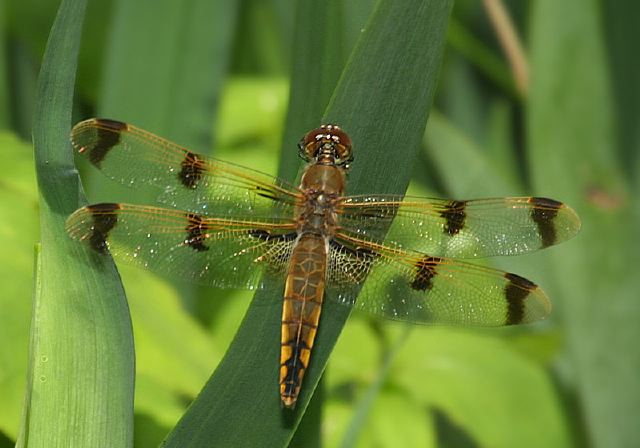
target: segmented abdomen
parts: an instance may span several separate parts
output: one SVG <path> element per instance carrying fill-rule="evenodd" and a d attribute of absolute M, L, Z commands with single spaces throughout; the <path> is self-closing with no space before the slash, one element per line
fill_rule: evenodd
<path fill-rule="evenodd" d="M 304 374 L 309 362 L 319 320 L 324 292 L 327 261 L 327 253 L 325 240 L 321 235 L 311 234 L 302 234 L 293 250 L 285 287 L 281 331 L 281 346 L 280 391 L 283 405 L 290 408 L 294 407 L 299 393 Z"/>

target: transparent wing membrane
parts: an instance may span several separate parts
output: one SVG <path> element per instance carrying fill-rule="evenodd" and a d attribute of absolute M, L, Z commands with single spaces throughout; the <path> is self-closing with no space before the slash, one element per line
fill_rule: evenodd
<path fill-rule="evenodd" d="M 552 307 L 546 295 L 536 284 L 516 275 L 455 260 L 527 253 L 557 244 L 576 236 L 581 222 L 573 210 L 561 202 L 541 197 L 521 197 L 469 200 L 452 200 L 382 195 L 332 197 L 329 202 L 320 190 L 307 192 L 265 174 L 196 153 L 123 122 L 92 118 L 73 127 L 71 138 L 75 148 L 107 176 L 127 186 L 150 185 L 159 189 L 158 200 L 173 209 L 110 203 L 91 205 L 75 211 L 67 221 L 68 234 L 99 252 L 109 251 L 118 259 L 168 275 L 218 287 L 260 288 L 265 271 L 284 279 L 287 273 L 295 271 L 293 252 L 302 239 L 297 229 L 309 227 L 320 242 L 329 242 L 326 263 L 326 286 L 342 303 L 387 318 L 412 322 L 493 326 L 526 323 L 547 317 Z M 350 156 L 350 139 L 325 126 L 307 135 L 305 148 L 329 152 L 338 137 L 345 157 Z M 306 216 L 317 221 L 313 226 L 300 226 Z M 338 226 L 333 236 L 334 223 L 331 219 L 335 211 Z M 330 187 L 342 191 L 342 183 Z M 295 278 L 300 283 L 310 279 Z"/>
<path fill-rule="evenodd" d="M 391 319 L 416 323 L 433 323 L 487 326 L 499 326 L 533 322 L 544 318 L 550 313 L 551 305 L 546 295 L 537 285 L 517 275 L 458 261 L 380 245 L 362 240 L 338 236 L 335 244 L 331 246 L 328 285 L 341 302 L 372 314 Z"/>
<path fill-rule="evenodd" d="M 378 242 L 385 242 L 436 256 L 444 256 L 456 258 L 476 258 L 503 255 L 517 255 L 541 249 L 562 242 L 575 236 L 580 228 L 580 220 L 572 209 L 559 202 L 544 198 L 522 197 L 487 199 L 462 201 L 395 196 L 374 195 L 346 197 L 341 205 L 340 222 L 343 231 L 353 236 L 363 236 Z"/>
<path fill-rule="evenodd" d="M 287 223 L 244 221 L 204 217 L 190 212 L 182 212 L 169 209 L 123 204 L 96 204 L 79 209 L 71 215 L 66 224 L 67 230 L 71 237 L 88 245 L 98 252 L 109 251 L 120 260 L 180 279 L 191 279 L 200 283 L 225 288 L 256 288 L 261 286 L 260 278 L 265 271 L 280 276 L 284 276 L 295 240 L 295 230 Z"/>
<path fill-rule="evenodd" d="M 214 214 L 218 216 L 251 216 L 257 218 L 292 215 L 294 205 L 300 201 L 299 191 L 294 187 L 263 173 L 191 152 L 176 144 L 128 124 L 104 119 L 89 119 L 78 124 L 72 129 L 71 138 L 74 148 L 107 176 L 127 186 L 135 187 L 141 184 L 151 185 L 160 189 L 158 201 L 173 207 L 198 213 Z"/>

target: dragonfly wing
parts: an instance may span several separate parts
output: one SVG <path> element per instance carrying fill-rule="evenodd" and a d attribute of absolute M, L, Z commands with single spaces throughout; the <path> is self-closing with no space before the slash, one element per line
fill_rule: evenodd
<path fill-rule="evenodd" d="M 296 237 L 295 226 L 286 222 L 267 222 L 206 217 L 194 213 L 153 207 L 124 204 L 105 203 L 86 206 L 75 211 L 67 220 L 66 229 L 71 237 L 84 243 L 97 252 L 110 251 L 117 259 L 177 278 L 193 280 L 199 283 L 225 288 L 261 288 L 261 276 L 265 271 L 278 276 L 284 276 Z"/>
<path fill-rule="evenodd" d="M 522 197 L 470 200 L 463 201 L 378 195 L 374 196 L 356 196 L 344 198 L 340 212 L 340 224 L 344 231 L 354 235 L 361 235 L 378 242 L 386 241 L 403 247 L 437 256 L 445 256 L 455 258 L 476 258 L 503 255 L 517 255 L 541 249 L 567 240 L 576 235 L 580 228 L 580 221 L 576 213 L 563 203 L 546 198 Z"/>
<path fill-rule="evenodd" d="M 173 207 L 194 212 L 219 216 L 264 218 L 291 216 L 293 208 L 300 198 L 298 189 L 266 174 L 226 162 L 194 153 L 176 144 L 131 125 L 117 121 L 102 119 L 90 119 L 76 124 L 71 133 L 71 140 L 74 148 L 107 176 L 126 186 L 135 187 L 143 183 L 160 189 L 158 201 Z"/>
<path fill-rule="evenodd" d="M 544 318 L 551 312 L 551 305 L 545 293 L 534 283 L 517 275 L 450 259 L 413 252 L 339 234 L 331 245 L 328 281 L 328 287 L 341 302 L 372 314 L 391 319 L 419 323 L 457 324 L 483 326 L 501 326 L 533 322 Z"/>

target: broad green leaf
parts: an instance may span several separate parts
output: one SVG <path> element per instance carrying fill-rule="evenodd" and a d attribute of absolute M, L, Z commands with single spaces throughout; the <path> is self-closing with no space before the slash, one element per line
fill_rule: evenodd
<path fill-rule="evenodd" d="M 33 57 L 23 45 L 18 44 L 12 54 L 11 62 L 10 66 L 14 74 L 10 91 L 12 109 L 11 114 L 12 127 L 22 139 L 29 139 L 32 133 L 32 129 L 36 96 L 37 72 L 37 66 L 34 62 Z"/>
<path fill-rule="evenodd" d="M 201 152 L 211 149 L 212 121 L 226 71 L 231 36 L 233 32 L 237 5 L 237 1 L 213 2 L 202 0 L 186 3 L 166 0 L 148 1 L 118 1 L 115 10 L 112 38 L 109 43 L 99 113 L 104 116 L 130 122 Z"/>
<path fill-rule="evenodd" d="M 177 421 L 184 411 L 184 404 L 180 398 L 167 389 L 165 385 L 156 382 L 145 374 L 138 375 L 136 383 L 136 414 L 148 416 L 153 416 L 156 421 L 164 427 L 168 429 Z"/>
<path fill-rule="evenodd" d="M 324 385 L 327 391 L 325 403 L 325 411 L 323 421 L 323 436 L 327 442 L 326 446 L 344 446 L 347 430 L 352 432 L 351 442 L 359 435 L 359 431 L 372 407 L 372 402 L 375 398 L 386 376 L 388 369 L 381 368 L 382 352 L 379 336 L 374 330 L 369 318 L 363 315 L 354 313 L 349 322 L 344 328 L 332 351 L 330 361 L 323 377 Z M 359 403 L 361 418 L 357 421 L 358 428 L 353 430 L 356 408 Z M 367 392 L 370 397 L 366 400 L 363 398 Z"/>
<path fill-rule="evenodd" d="M 277 171 L 277 162 L 276 157 L 280 148 L 280 140 L 273 130 L 281 127 L 286 105 L 287 84 L 283 78 L 274 78 L 235 76 L 227 80 L 223 92 L 215 127 L 217 136 L 216 157 L 239 164 L 253 166 L 263 172 L 274 175 Z"/>
<path fill-rule="evenodd" d="M 49 30 L 59 2 L 53 2 L 46 0 L 35 0 L 28 3 L 15 0 L 2 0 L 2 8 L 5 16 L 4 23 L 6 30 L 5 36 L 7 47 L 6 60 L 8 96 L 9 104 L 8 116 L 11 127 L 20 137 L 26 140 L 32 137 L 32 123 L 34 116 L 37 77 Z"/>
<path fill-rule="evenodd" d="M 631 198 L 618 162 L 614 139 L 612 106 L 599 2 L 574 0 L 562 2 L 543 0 L 535 3 L 531 23 L 532 84 L 527 122 L 533 183 L 537 194 L 561 196 L 575 207 L 584 222 L 581 235 L 555 253 L 553 268 L 557 283 L 552 296 L 563 299 L 558 303 L 567 331 L 567 350 L 572 366 L 588 438 L 598 447 L 634 446 L 640 438 L 640 429 L 635 418 L 640 412 L 640 351 L 632 349 L 640 338 L 640 328 L 637 324 L 640 307 L 637 292 L 640 288 L 638 245 L 634 237 L 640 225 L 636 198 Z"/>
<path fill-rule="evenodd" d="M 347 444 L 341 445 L 346 448 L 352 446 L 364 447 L 399 448 L 412 446 L 426 448 L 437 447 L 435 429 L 432 419 L 429 414 L 429 410 L 413 397 L 413 392 L 386 386 L 378 395 L 372 408 L 367 424 L 356 445 Z"/>
<path fill-rule="evenodd" d="M 293 41 L 293 61 L 291 75 L 289 100 L 285 131 L 282 142 L 282 156 L 280 160 L 279 175 L 288 178 L 295 178 L 301 165 L 293 149 L 306 132 L 319 126 L 323 114 L 334 90 L 348 54 L 344 39 L 345 16 L 342 2 L 335 0 L 328 1 L 322 8 L 318 8 L 317 2 L 310 0 L 298 0 L 296 9 L 295 32 L 296 37 Z M 309 32 L 309 17 L 313 17 L 312 28 L 330 30 L 328 33 Z"/>
<path fill-rule="evenodd" d="M 289 448 L 320 448 L 324 446 L 324 438 L 322 432 L 322 422 L 324 415 L 326 389 L 324 385 L 325 381 L 322 377 L 317 385 L 313 396 L 309 402 L 304 415 L 297 427 L 295 432 L 291 440 L 288 445 Z"/>
<path fill-rule="evenodd" d="M 636 184 L 640 185 L 639 175 L 637 170 L 640 162 L 640 133 L 638 125 L 640 121 L 640 86 L 637 81 L 640 77 L 640 62 L 636 56 L 637 50 L 634 44 L 640 40 L 640 29 L 637 25 L 640 21 L 640 2 L 625 1 L 602 2 L 603 23 L 607 47 L 607 61 L 611 76 L 612 93 L 615 100 L 614 107 L 616 113 L 615 122 L 618 151 L 624 163 L 625 174 L 634 178 Z"/>
<path fill-rule="evenodd" d="M 31 145 L 19 140 L 14 134 L 2 132 L 0 136 L 0 165 L 2 171 L 0 175 L 0 245 L 3 249 L 0 261 L 0 282 L 3 286 L 0 298 L 0 343 L 0 423 L 0 431 L 15 439 L 18 433 L 20 410 L 24 397 L 27 366 L 29 331 L 29 318 L 31 307 L 34 244 L 38 229 L 37 198 Z"/>
<path fill-rule="evenodd" d="M 393 441 L 393 434 L 401 433 L 408 439 L 414 439 L 420 446 L 424 446 L 425 442 L 419 443 L 422 433 L 425 429 L 422 419 L 417 416 L 407 419 L 407 414 L 395 423 L 402 422 L 395 431 L 391 429 L 393 425 L 380 425 L 380 421 L 394 419 L 400 415 L 393 410 L 401 406 L 395 406 L 397 402 L 396 397 L 388 390 L 381 392 L 386 381 L 396 356 L 401 350 L 410 332 L 410 327 L 406 326 L 401 335 L 397 337 L 391 346 L 384 351 L 384 356 L 373 380 L 358 402 L 354 414 L 348 427 L 341 445 L 346 448 L 354 445 L 356 440 L 363 441 L 363 433 L 373 434 L 373 439 L 384 446 L 389 446 Z M 415 426 L 414 431 L 406 431 L 407 426 Z M 395 443 L 402 447 L 402 442 L 396 437 Z M 362 369 L 363 365 L 354 366 L 355 371 Z M 364 428 L 368 420 L 371 428 Z"/>
<path fill-rule="evenodd" d="M 484 99 L 479 84 L 479 80 L 475 77 L 472 65 L 454 52 L 448 52 L 443 71 L 442 82 L 436 99 L 436 103 L 440 111 L 444 114 L 458 127 L 465 130 L 475 141 L 481 142 L 485 139 L 486 125 L 486 118 L 484 110 Z"/>
<path fill-rule="evenodd" d="M 490 103 L 487 136 L 484 149 L 491 161 L 509 181 L 510 186 L 519 186 L 518 190 L 523 190 L 522 168 L 518 165 L 516 150 L 515 139 L 516 130 L 514 114 L 515 106 L 502 97 Z"/>
<path fill-rule="evenodd" d="M 133 439 L 133 395 L 134 361 L 130 319 L 123 291 L 113 264 L 107 257 L 100 257 L 70 240 L 64 231 L 64 222 L 68 215 L 83 202 L 78 176 L 74 169 L 71 150 L 68 141 L 77 56 L 86 2 L 63 0 L 51 31 L 38 82 L 38 91 L 33 136 L 37 177 L 40 193 L 41 249 L 36 277 L 34 297 L 29 367 L 23 426 L 18 445 L 55 447 L 84 446 L 131 446 Z"/>
<path fill-rule="evenodd" d="M 326 377 L 327 387 L 332 391 L 338 391 L 348 384 L 368 384 L 372 382 L 377 374 L 382 356 L 382 349 L 378 343 L 376 334 L 369 323 L 358 314 L 354 314 L 344 329 L 333 350 Z M 336 392 L 336 397 L 332 393 L 331 398 L 340 399 L 346 399 Z"/>
<path fill-rule="evenodd" d="M 185 404 L 183 398 L 168 389 L 165 384 L 159 383 L 145 374 L 137 374 L 136 379 L 135 406 L 135 423 L 134 446 L 143 448 L 159 445 L 170 429 L 184 412 Z"/>
<path fill-rule="evenodd" d="M 516 195 L 520 192 L 509 182 L 509 176 L 493 164 L 481 147 L 458 129 L 448 120 L 440 114 L 432 113 L 426 130 L 425 139 L 430 155 L 442 177 L 447 192 L 459 199 L 465 199 Z M 464 176 L 460 176 L 461 167 L 464 167 Z"/>
<path fill-rule="evenodd" d="M 340 123 L 354 139 L 356 161 L 350 179 L 352 192 L 378 191 L 401 193 L 408 184 L 413 158 L 417 153 L 436 82 L 442 51 L 446 23 L 451 6 L 449 2 L 424 1 L 396 2 L 387 0 L 379 2 L 345 69 L 325 115 L 325 120 Z M 266 290 L 258 292 L 249 309 L 235 339 L 215 373 L 166 442 L 166 446 L 200 446 L 214 439 L 221 446 L 283 446 L 288 443 L 320 377 L 332 348 L 349 313 L 347 308 L 327 300 L 322 316 L 312 361 L 305 375 L 302 391 L 295 412 L 281 409 L 277 383 L 282 284 L 270 284 Z M 314 27 L 307 32 L 319 32 Z"/>
<path fill-rule="evenodd" d="M 195 397 L 222 355 L 224 347 L 216 347 L 204 328 L 184 309 L 179 300 L 179 295 L 175 288 L 166 281 L 159 279 L 147 272 L 128 266 L 120 266 L 120 270 L 128 297 L 133 323 L 136 346 L 136 374 L 144 376 L 165 387 L 168 391 L 188 397 Z"/>
<path fill-rule="evenodd" d="M 442 411 L 458 426 L 462 427 L 481 446 L 504 447 L 569 447 L 570 441 L 562 415 L 562 411 L 551 382 L 541 368 L 509 347 L 508 343 L 474 332 L 451 328 L 420 327 L 413 331 L 393 367 L 392 377 L 407 390 L 412 392 L 415 400 Z"/>
<path fill-rule="evenodd" d="M 288 66 L 289 44 L 285 39 L 290 37 L 293 23 L 293 10 L 291 1 L 287 2 L 287 7 L 283 7 L 283 0 L 243 0 L 238 16 L 237 31 L 234 41 L 234 56 L 231 69 L 235 73 L 255 73 L 268 76 L 280 76 L 285 73 Z"/>
<path fill-rule="evenodd" d="M 453 48 L 471 62 L 495 83 L 499 85 L 506 91 L 515 95 L 515 91 L 512 79 L 507 64 L 490 48 L 486 45 L 484 41 L 474 35 L 468 26 L 463 25 L 459 20 L 453 18 L 446 38 Z"/>
<path fill-rule="evenodd" d="M 360 36 L 365 30 L 365 26 L 370 15 L 376 4 L 376 0 L 360 0 L 356 2 L 341 2 L 342 6 L 343 34 L 344 33 L 343 39 L 346 48 L 350 50 L 355 46 Z M 346 57 L 351 51 L 347 51 L 345 55 Z"/>
<path fill-rule="evenodd" d="M 207 303 L 215 309 L 213 317 L 209 323 L 210 331 L 215 346 L 216 352 L 224 353 L 231 343 L 240 324 L 246 312 L 253 295 L 251 291 L 240 290 L 231 291 L 223 297 L 212 298 Z"/>
<path fill-rule="evenodd" d="M 339 400 L 330 399 L 325 401 L 324 409 L 323 428 L 323 437 L 325 442 L 325 446 L 330 447 L 339 447 L 343 436 L 346 424 L 349 420 L 353 411 L 352 407 L 349 403 Z"/>
<path fill-rule="evenodd" d="M 180 418 L 189 403 L 196 395 L 219 360 L 226 347 L 210 337 L 202 326 L 181 304 L 177 290 L 167 280 L 162 280 L 143 270 L 124 265 L 119 267 L 127 293 L 133 324 L 136 349 L 135 434 L 135 446 L 157 446 Z"/>
<path fill-rule="evenodd" d="M 105 47 L 111 36 L 111 31 L 116 2 L 112 1 L 104 2 L 88 2 L 84 23 L 83 34 L 78 61 L 78 68 L 76 76 L 76 84 L 75 105 L 83 105 L 79 108 L 74 110 L 73 119 L 80 120 L 88 117 L 84 114 L 89 113 L 82 106 L 88 105 L 94 112 L 101 85 L 103 68 L 105 61 Z M 84 115 L 78 114 L 80 108 Z"/>
<path fill-rule="evenodd" d="M 6 16 L 6 26 L 10 34 L 16 36 L 22 43 L 29 54 L 42 56 L 44 51 L 48 36 L 48 32 L 51 25 L 51 20 L 55 17 L 58 4 L 47 0 L 34 0 L 28 4 L 17 0 L 2 0 L 5 4 Z"/>

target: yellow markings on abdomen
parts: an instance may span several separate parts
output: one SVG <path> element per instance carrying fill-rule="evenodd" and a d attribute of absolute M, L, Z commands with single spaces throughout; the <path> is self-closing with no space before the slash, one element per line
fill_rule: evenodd
<path fill-rule="evenodd" d="M 306 234 L 301 236 L 293 250 L 285 287 L 281 329 L 280 390 L 282 403 L 285 407 L 293 408 L 297 400 L 305 370 L 308 366 L 320 316 L 325 284 L 327 261 L 327 255 L 325 241 L 320 235 Z"/>

